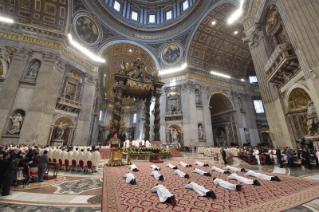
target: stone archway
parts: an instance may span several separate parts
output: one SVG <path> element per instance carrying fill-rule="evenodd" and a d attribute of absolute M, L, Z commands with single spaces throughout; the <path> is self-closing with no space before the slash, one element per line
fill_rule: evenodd
<path fill-rule="evenodd" d="M 168 124 L 166 127 L 166 144 L 173 144 L 180 143 L 182 147 L 183 145 L 184 147 L 184 137 L 183 128 L 182 124 L 178 123 L 174 123 L 172 124 Z M 176 136 L 177 140 L 178 141 L 174 141 L 174 136 Z"/>
<path fill-rule="evenodd" d="M 213 132 L 214 136 L 214 146 L 219 146 L 223 145 L 232 146 L 238 145 L 237 123 L 236 118 L 234 107 L 232 101 L 228 97 L 221 93 L 216 93 L 211 96 L 209 105 L 210 107 L 212 127 Z"/>
<path fill-rule="evenodd" d="M 76 126 L 76 120 L 71 117 L 62 115 L 58 115 L 54 117 L 50 130 L 49 138 L 48 140 L 48 144 L 52 143 L 55 144 L 72 146 L 73 144 L 73 139 Z"/>

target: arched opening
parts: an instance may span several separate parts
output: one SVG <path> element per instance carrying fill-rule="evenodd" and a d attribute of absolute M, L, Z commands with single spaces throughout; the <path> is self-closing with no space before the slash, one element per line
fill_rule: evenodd
<path fill-rule="evenodd" d="M 235 111 L 231 100 L 227 98 L 224 94 L 218 93 L 212 96 L 210 100 L 210 105 L 211 117 L 212 127 L 214 138 L 214 146 L 234 146 L 238 145 L 237 123 L 236 118 Z"/>
<path fill-rule="evenodd" d="M 51 140 L 51 144 L 60 145 L 69 145 L 67 146 L 73 145 L 73 140 L 75 128 L 75 120 L 72 119 L 72 118 L 65 116 L 58 115 L 54 120 L 51 130 L 51 134 L 50 136 Z"/>
<path fill-rule="evenodd" d="M 300 88 L 294 88 L 290 93 L 288 97 L 288 112 L 287 114 L 295 140 L 299 139 L 306 136 L 311 136 L 318 135 L 318 124 L 319 120 L 318 120 L 316 112 L 314 109 L 313 103 L 308 93 L 304 89 Z"/>
<path fill-rule="evenodd" d="M 172 125 L 168 125 L 166 129 L 166 144 L 169 145 L 174 145 L 181 144 L 179 145 L 184 146 L 183 131 L 182 126 L 179 124 L 170 124 Z"/>

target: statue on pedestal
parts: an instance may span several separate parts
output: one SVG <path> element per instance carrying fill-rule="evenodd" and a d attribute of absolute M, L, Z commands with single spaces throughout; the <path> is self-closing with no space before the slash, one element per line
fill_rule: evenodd
<path fill-rule="evenodd" d="M 198 130 L 198 135 L 200 139 L 205 139 L 206 138 L 202 125 L 199 125 Z"/>
<path fill-rule="evenodd" d="M 196 104 L 201 104 L 200 95 L 200 91 L 196 89 L 196 95 L 195 100 Z"/>
<path fill-rule="evenodd" d="M 246 129 L 248 128 L 244 128 L 244 130 L 246 141 L 250 141 L 250 132 Z"/>
<path fill-rule="evenodd" d="M 172 139 L 172 143 L 178 143 L 178 133 L 176 129 L 172 129 L 171 134 Z"/>
<path fill-rule="evenodd" d="M 319 122 L 319 117 L 317 115 L 315 107 L 313 101 L 311 101 L 308 103 L 307 112 L 307 126 L 308 136 L 310 136 L 314 135 L 314 133 L 318 134 L 318 132 L 314 132 L 315 130 L 315 124 L 316 126 Z"/>
<path fill-rule="evenodd" d="M 11 122 L 12 120 L 12 125 L 11 130 L 7 131 L 11 134 L 13 134 L 20 133 L 21 127 L 22 127 L 23 119 L 22 115 L 19 113 L 18 113 L 12 117 L 10 117 Z"/>

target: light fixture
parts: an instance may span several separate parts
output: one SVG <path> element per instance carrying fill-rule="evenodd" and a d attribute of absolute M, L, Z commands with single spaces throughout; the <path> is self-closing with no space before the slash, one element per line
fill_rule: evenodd
<path fill-rule="evenodd" d="M 187 67 L 187 63 L 184 64 L 181 66 L 182 67 L 169 69 L 159 71 L 159 75 L 164 75 L 173 73 L 177 72 L 182 71 Z"/>
<path fill-rule="evenodd" d="M 129 49 L 129 52 L 132 52 L 132 49 Z"/>
<path fill-rule="evenodd" d="M 212 25 L 216 25 L 216 21 L 212 21 Z"/>
<path fill-rule="evenodd" d="M 104 77 L 106 77 L 106 74 L 104 74 Z"/>
<path fill-rule="evenodd" d="M 235 32 L 234 30 L 234 34 L 237 35 L 238 33 L 237 29 Z"/>
<path fill-rule="evenodd" d="M 243 82 L 246 80 L 242 79 L 240 80 Z"/>
<path fill-rule="evenodd" d="M 10 23 L 10 24 L 14 23 L 14 20 L 12 19 L 1 16 L 0 17 L 0 22 Z"/>
<path fill-rule="evenodd" d="M 237 20 L 241 15 L 243 11 L 243 8 L 242 10 L 244 0 L 242 0 L 240 1 L 240 5 L 239 9 L 234 12 L 230 17 L 227 22 L 229 23 L 227 24 L 231 24 Z"/>
<path fill-rule="evenodd" d="M 210 73 L 214 75 L 226 78 L 231 78 L 231 76 L 220 73 L 219 72 L 211 71 Z"/>
<path fill-rule="evenodd" d="M 82 46 L 80 44 L 73 40 L 71 34 L 68 34 L 68 37 L 71 44 L 73 46 L 79 50 L 84 54 L 90 58 L 91 59 L 97 62 L 105 63 L 106 61 L 103 59 L 99 57 L 94 54 L 89 50 Z"/>

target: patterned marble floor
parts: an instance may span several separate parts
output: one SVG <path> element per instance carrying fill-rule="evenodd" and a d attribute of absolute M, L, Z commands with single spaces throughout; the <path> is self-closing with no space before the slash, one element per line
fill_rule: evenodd
<path fill-rule="evenodd" d="M 108 161 L 103 159 L 100 163 L 98 172 L 91 175 L 72 172 L 59 172 L 59 178 L 56 180 L 46 181 L 43 183 L 32 183 L 24 188 L 21 186 L 17 187 L 15 191 L 12 191 L 12 195 L 4 197 L 0 196 L 0 212 L 40 212 L 44 211 L 53 212 L 58 212 L 62 211 L 71 212 L 93 212 L 101 210 L 100 205 L 95 205 L 87 203 L 87 199 L 97 195 L 101 195 L 102 189 L 101 190 L 102 181 L 101 183 L 103 165 Z M 298 177 L 319 180 L 319 169 L 315 169 L 311 170 L 307 169 L 302 169 L 298 167 L 290 169 L 289 168 L 281 169 L 277 166 L 266 166 L 250 165 L 234 157 L 232 164 L 232 166 L 239 166 L 244 168 L 247 170 L 254 170 L 271 173 L 274 175 L 278 175 L 283 174 Z M 182 152 L 183 158 L 178 157 L 169 159 L 174 161 L 189 160 L 197 160 L 205 162 L 220 164 L 219 162 L 213 161 L 213 157 L 207 157 L 194 151 L 192 152 Z M 312 212 L 319 212 L 319 198 L 305 204 L 286 211 L 289 212 L 295 212 L 299 211 Z"/>

